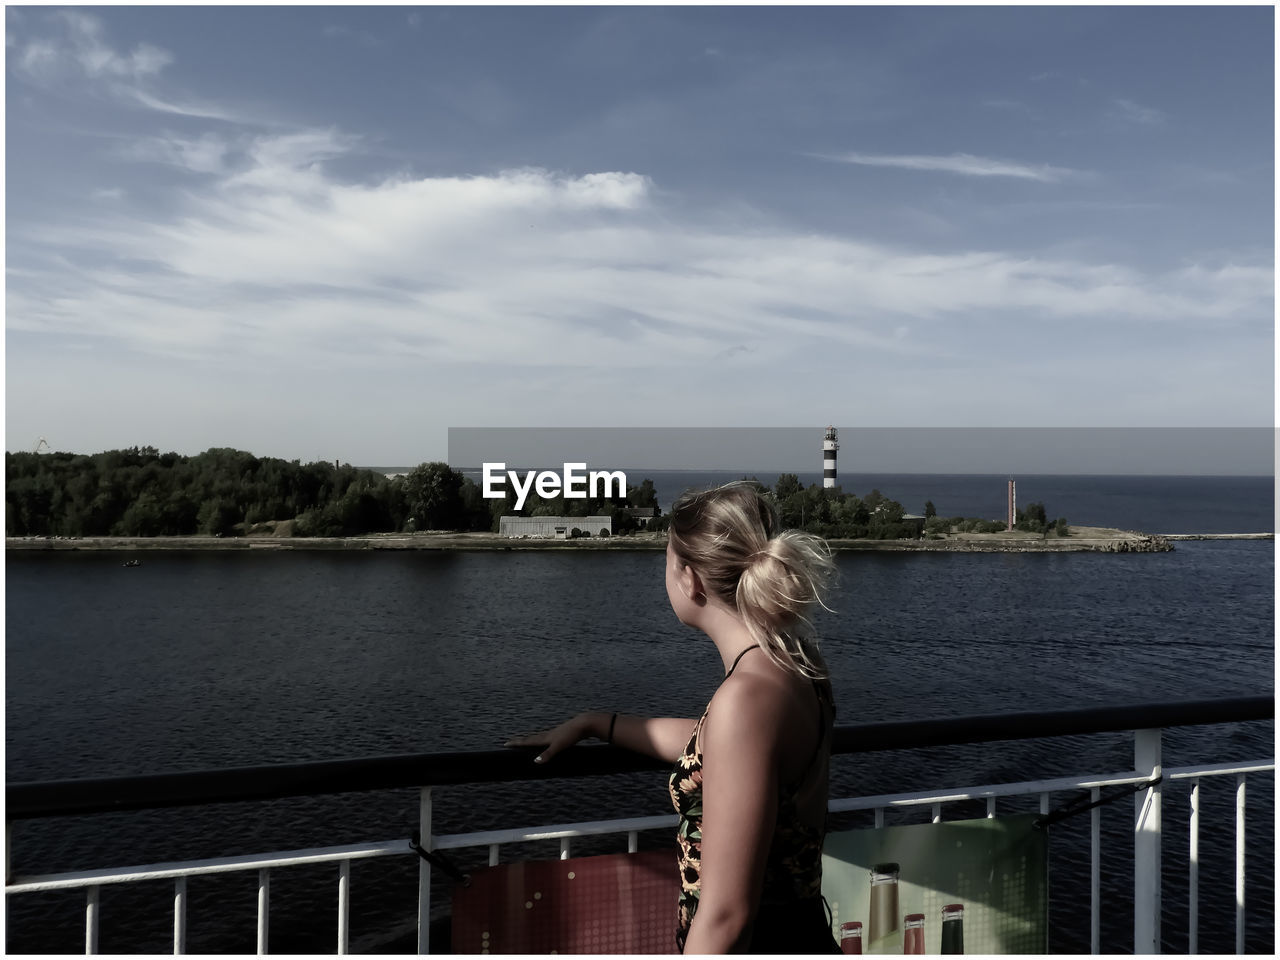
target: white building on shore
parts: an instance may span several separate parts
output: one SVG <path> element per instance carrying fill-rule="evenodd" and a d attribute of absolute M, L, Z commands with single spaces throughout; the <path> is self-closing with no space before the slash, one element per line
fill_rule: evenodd
<path fill-rule="evenodd" d="M 612 535 L 612 517 L 605 515 L 588 516 L 582 517 L 539 516 L 528 517 L 505 515 L 500 518 L 500 536 L 512 538 L 571 539 L 574 528 L 593 537 Z"/>

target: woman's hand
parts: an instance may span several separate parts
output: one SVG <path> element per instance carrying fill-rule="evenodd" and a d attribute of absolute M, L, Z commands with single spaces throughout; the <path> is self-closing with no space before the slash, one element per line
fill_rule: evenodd
<path fill-rule="evenodd" d="M 603 730 L 611 715 L 593 712 L 579 714 L 555 727 L 545 731 L 511 739 L 504 744 L 505 747 L 519 747 L 542 746 L 546 747 L 533 761 L 537 763 L 547 762 L 563 750 L 588 737 L 604 738 Z"/>

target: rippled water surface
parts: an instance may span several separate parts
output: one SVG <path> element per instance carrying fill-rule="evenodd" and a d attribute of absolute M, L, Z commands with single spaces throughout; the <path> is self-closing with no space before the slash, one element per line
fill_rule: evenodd
<path fill-rule="evenodd" d="M 132 774 L 390 753 L 494 748 L 510 735 L 591 707 L 696 716 L 722 671 L 711 643 L 678 624 L 665 601 L 661 553 L 516 553 L 150 553 L 139 568 L 122 568 L 116 554 L 9 554 L 7 568 L 6 775 L 12 781 Z M 841 582 L 821 623 L 843 723 L 1271 693 L 1274 668 L 1272 543 L 1184 542 L 1171 554 L 840 555 Z M 402 792 L 17 824 L 13 833 L 13 870 L 22 873 L 404 837 L 414 829 L 417 794 Z M 832 791 L 849 794 L 1129 769 L 1131 742 L 1120 734 L 837 758 Z M 667 812 L 663 778 L 639 773 L 604 783 L 478 786 L 437 790 L 436 833 Z M 1201 950 L 1233 949 L 1233 784 L 1210 782 L 1203 789 Z M 416 866 L 399 859 L 356 866 L 353 878 L 353 943 L 365 951 L 403 946 L 413 923 Z M 331 950 L 337 870 L 326 868 L 281 875 L 272 885 L 273 949 Z M 1056 828 L 1051 849 L 1052 946 L 1088 950 L 1087 815 Z M 190 949 L 252 952 L 255 878 L 192 882 Z M 103 950 L 169 950 L 170 885 L 103 893 Z M 1270 777 L 1249 780 L 1249 946 L 1269 953 L 1273 937 Z M 83 897 L 39 895 L 10 904 L 10 951 L 82 950 Z M 1104 808 L 1104 948 L 1131 950 L 1130 800 Z M 1166 765 L 1272 756 L 1270 723 L 1173 731 L 1166 740 Z M 1165 937 L 1168 950 L 1185 950 L 1186 788 L 1171 784 L 1165 792 Z"/>

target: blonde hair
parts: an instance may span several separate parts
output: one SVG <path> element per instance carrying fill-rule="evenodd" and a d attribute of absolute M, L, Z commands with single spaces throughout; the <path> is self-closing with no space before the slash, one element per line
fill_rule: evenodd
<path fill-rule="evenodd" d="M 823 596 L 835 570 L 829 548 L 820 538 L 794 530 L 782 530 L 775 508 L 751 482 L 737 481 L 717 488 L 684 494 L 672 505 L 669 540 L 677 557 L 695 569 L 709 593 L 738 611 L 753 638 L 775 663 L 786 670 L 815 680 L 828 677 L 809 615 L 814 604 L 823 605 Z"/>

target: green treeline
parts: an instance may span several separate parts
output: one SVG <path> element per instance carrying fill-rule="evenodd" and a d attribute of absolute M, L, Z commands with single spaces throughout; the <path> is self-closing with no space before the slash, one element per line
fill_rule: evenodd
<path fill-rule="evenodd" d="M 1005 529 L 1005 522 L 961 517 L 939 517 L 931 500 L 925 503 L 923 525 L 918 521 L 908 521 L 902 504 L 874 489 L 864 497 L 844 493 L 840 487 L 826 488 L 814 483 L 804 488 L 795 474 L 782 474 L 771 490 L 762 484 L 763 489 L 777 504 L 783 526 L 798 529 L 828 538 L 869 539 L 901 539 L 922 536 L 940 538 L 951 532 L 995 533 Z M 1029 532 L 1046 533 L 1051 530 L 1060 536 L 1068 536 L 1065 517 L 1050 524 L 1043 503 L 1032 503 L 1017 512 L 1016 529 Z"/>
<path fill-rule="evenodd" d="M 639 526 L 628 507 L 654 508 L 648 530 L 664 530 L 670 518 L 662 515 L 651 479 L 629 488 L 625 498 L 539 498 L 532 490 L 522 510 L 515 510 L 516 494 L 508 483 L 506 498 L 485 499 L 478 484 L 442 462 L 423 463 L 401 478 L 340 464 L 264 458 L 230 448 L 214 448 L 190 458 L 144 446 L 89 455 L 65 453 L 6 453 L 6 532 L 8 536 L 233 536 L 263 532 L 301 536 L 349 536 L 373 533 L 436 530 L 497 532 L 501 515 L 566 516 L 610 515 L 614 534 L 633 533 Z M 815 484 L 803 488 L 795 474 L 782 474 L 772 489 L 762 484 L 762 490 L 778 505 L 783 525 L 830 538 L 890 539 L 943 536 L 951 532 L 997 532 L 1006 526 L 1000 521 L 938 516 L 931 501 L 925 504 L 925 521 L 906 520 L 902 505 L 873 489 L 865 498 Z M 1018 513 L 1017 530 L 1067 536 L 1066 519 L 1049 520 L 1043 503 L 1032 503 Z"/>
<path fill-rule="evenodd" d="M 657 506 L 651 480 L 629 490 L 627 498 L 542 501 L 532 494 L 523 511 L 514 510 L 514 493 L 503 499 L 483 499 L 479 486 L 443 462 L 423 463 L 406 476 L 389 478 L 377 472 L 327 462 L 299 463 L 220 447 L 189 457 L 142 446 L 90 455 L 66 453 L 6 453 L 6 535 L 11 536 L 234 536 L 267 529 L 299 536 L 338 536 L 421 530 L 496 531 L 502 514 L 585 516 L 611 514 L 615 533 L 633 532 L 637 525 L 625 506 Z"/>

